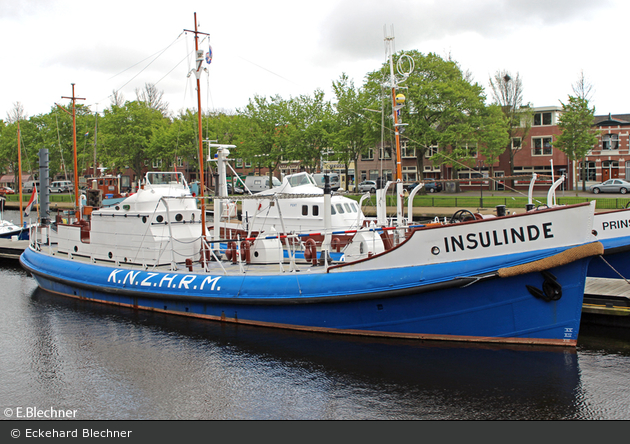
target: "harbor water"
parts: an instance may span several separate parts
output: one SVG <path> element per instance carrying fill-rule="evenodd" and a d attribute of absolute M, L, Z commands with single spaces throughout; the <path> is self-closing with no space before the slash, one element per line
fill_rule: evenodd
<path fill-rule="evenodd" d="M 0 369 L 0 401 L 5 419 L 15 419 L 15 413 L 28 407 L 70 411 L 74 420 L 513 420 L 630 420 L 630 329 L 582 325 L 577 349 L 554 347 L 471 345 L 440 342 L 360 338 L 325 334 L 313 334 L 227 324 L 135 310 L 76 300 L 39 290 L 34 279 L 13 260 L 0 261 Z"/>

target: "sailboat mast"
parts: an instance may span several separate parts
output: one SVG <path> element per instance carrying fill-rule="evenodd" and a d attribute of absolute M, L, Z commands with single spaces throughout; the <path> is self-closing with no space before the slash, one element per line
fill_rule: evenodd
<path fill-rule="evenodd" d="M 199 155 L 200 188 L 199 196 L 201 203 L 201 212 L 202 234 L 205 239 L 206 233 L 205 208 L 204 189 L 205 185 L 203 148 L 202 127 L 201 101 L 200 86 L 200 77 L 202 69 L 203 59 L 203 51 L 199 51 L 198 40 L 198 34 L 210 35 L 209 34 L 198 32 L 196 12 L 194 14 L 194 20 L 195 24 L 194 31 L 188 31 L 190 32 L 194 32 L 196 63 L 197 63 L 195 71 L 197 90 L 198 114 L 198 133 Z"/>
<path fill-rule="evenodd" d="M 66 97 L 62 96 L 62 98 L 68 99 L 72 99 L 72 110 L 73 132 L 73 141 L 74 183 L 75 205 L 75 215 L 78 220 L 79 216 L 79 193 L 78 172 L 77 151 L 76 128 L 76 100 L 85 100 L 85 98 L 77 98 L 75 95 L 75 83 L 72 83 L 72 97 Z"/>

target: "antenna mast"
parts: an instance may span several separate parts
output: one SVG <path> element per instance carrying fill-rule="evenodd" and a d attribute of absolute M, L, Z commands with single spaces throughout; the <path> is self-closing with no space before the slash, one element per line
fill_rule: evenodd
<path fill-rule="evenodd" d="M 185 31 L 194 33 L 195 44 L 196 66 L 194 70 L 196 78 L 198 109 L 198 128 L 199 158 L 200 184 L 200 191 L 199 195 L 201 203 L 201 211 L 202 235 L 205 240 L 206 234 L 205 209 L 204 189 L 205 187 L 203 146 L 202 133 L 201 95 L 200 94 L 200 79 L 204 57 L 203 56 L 203 50 L 199 50 L 198 41 L 198 34 L 207 35 L 210 34 L 198 32 L 196 12 L 195 11 L 194 16 L 195 27 L 194 31 L 188 30 L 183 30 Z"/>

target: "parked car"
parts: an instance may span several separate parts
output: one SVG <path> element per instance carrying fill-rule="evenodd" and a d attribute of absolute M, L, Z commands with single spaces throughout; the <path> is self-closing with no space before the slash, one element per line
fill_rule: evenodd
<path fill-rule="evenodd" d="M 424 184 L 424 188 L 427 192 L 431 193 L 438 192 L 442 191 L 443 187 L 441 182 L 428 182 Z"/>
<path fill-rule="evenodd" d="M 370 180 L 366 180 L 358 184 L 358 191 L 362 193 L 366 192 L 375 193 L 377 188 L 377 186 L 376 181 Z"/>
<path fill-rule="evenodd" d="M 624 180 L 618 179 L 610 179 L 602 183 L 590 186 L 589 190 L 595 194 L 602 192 L 606 192 L 626 194 L 630 189 L 630 183 Z"/>
<path fill-rule="evenodd" d="M 50 192 L 53 193 L 61 193 L 66 192 L 73 191 L 73 185 L 71 181 L 55 181 L 51 183 Z"/>
<path fill-rule="evenodd" d="M 228 194 L 243 194 L 244 192 L 245 191 L 241 188 L 237 186 L 233 186 L 231 183 L 227 183 L 227 188 Z"/>
<path fill-rule="evenodd" d="M 23 184 L 23 191 L 27 193 L 32 193 L 34 188 L 36 187 L 39 188 L 39 181 L 35 180 L 36 181 L 28 181 Z"/>
<path fill-rule="evenodd" d="M 0 188 L 0 195 L 13 194 L 15 194 L 15 191 L 9 187 L 3 186 L 1 187 Z"/>
<path fill-rule="evenodd" d="M 426 182 L 423 187 L 427 192 L 431 193 L 438 192 L 443 190 L 443 186 L 441 182 Z M 417 182 L 410 184 L 406 184 L 404 185 L 404 189 L 408 192 L 410 192 L 419 185 L 419 182 Z"/>

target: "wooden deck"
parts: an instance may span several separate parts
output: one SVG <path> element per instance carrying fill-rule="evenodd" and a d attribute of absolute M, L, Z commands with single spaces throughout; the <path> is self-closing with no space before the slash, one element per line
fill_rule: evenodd
<path fill-rule="evenodd" d="M 591 278 L 587 278 L 585 287 L 584 298 L 582 313 L 582 319 L 584 322 L 626 327 L 630 326 L 630 282 L 623 279 Z"/>
<path fill-rule="evenodd" d="M 0 239 L 0 258 L 11 259 L 18 260 L 23 251 L 27 248 L 29 244 L 29 240 L 20 240 L 14 241 L 10 239 Z"/>

